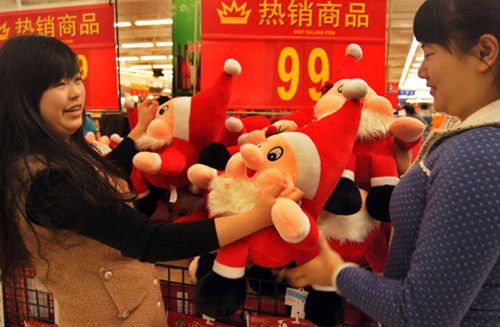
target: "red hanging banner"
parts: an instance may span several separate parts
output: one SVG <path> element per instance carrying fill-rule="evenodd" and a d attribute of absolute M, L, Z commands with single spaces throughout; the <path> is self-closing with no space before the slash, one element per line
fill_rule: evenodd
<path fill-rule="evenodd" d="M 211 85 L 220 72 L 219 68 L 227 58 L 236 58 L 242 64 L 242 74 L 234 79 L 230 109 L 297 109 L 312 105 L 319 99 L 321 85 L 335 76 L 344 60 L 346 46 L 351 43 L 357 43 L 362 47 L 364 56 L 359 65 L 367 77 L 368 84 L 379 94 L 385 94 L 386 0 L 260 0 L 256 1 L 234 0 L 208 0 L 202 2 L 202 44 L 201 87 Z"/>
<path fill-rule="evenodd" d="M 86 90 L 86 101 L 85 105 L 87 109 L 113 109 L 118 110 L 118 92 L 117 83 L 115 38 L 114 27 L 114 6 L 109 4 L 97 4 L 95 5 L 76 6 L 35 10 L 4 12 L 0 14 L 0 45 L 7 39 L 18 35 L 33 34 L 40 34 L 54 37 L 64 42 L 74 50 L 80 60 L 82 76 Z"/>

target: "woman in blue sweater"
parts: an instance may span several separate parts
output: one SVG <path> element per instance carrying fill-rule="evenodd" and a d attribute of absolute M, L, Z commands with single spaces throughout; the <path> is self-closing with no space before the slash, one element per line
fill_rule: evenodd
<path fill-rule="evenodd" d="M 419 77 L 426 79 L 434 100 L 434 109 L 449 114 L 442 128 L 431 133 L 423 146 L 417 159 L 395 188 L 391 201 L 390 210 L 394 233 L 384 275 L 380 277 L 344 261 L 323 242 L 320 256 L 307 264 L 284 272 L 290 282 L 297 286 L 312 284 L 333 286 L 353 304 L 385 326 L 500 326 L 500 219 L 499 215 L 500 127 L 500 0 L 427 0 L 420 7 L 414 21 L 414 34 L 423 47 L 425 58 L 419 70 Z"/>

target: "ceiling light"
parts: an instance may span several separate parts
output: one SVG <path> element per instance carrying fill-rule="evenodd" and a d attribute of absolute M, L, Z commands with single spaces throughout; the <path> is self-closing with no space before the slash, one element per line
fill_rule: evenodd
<path fill-rule="evenodd" d="M 160 69 L 172 69 L 173 67 L 173 65 L 171 64 L 156 64 L 158 65 L 153 65 L 153 68 Z"/>
<path fill-rule="evenodd" d="M 130 65 L 130 68 L 133 69 L 151 69 L 151 65 Z"/>
<path fill-rule="evenodd" d="M 116 60 L 125 61 L 135 61 L 139 60 L 139 57 L 137 56 L 125 56 L 121 57 L 117 57 Z"/>
<path fill-rule="evenodd" d="M 153 73 L 152 71 L 148 71 L 142 70 L 134 69 L 123 67 L 117 67 L 117 71 L 118 70 L 122 73 L 135 73 L 135 74 L 151 76 L 153 75 Z"/>
<path fill-rule="evenodd" d="M 425 59 L 424 58 L 423 56 L 417 56 L 419 57 L 415 57 L 415 61 L 420 62 L 421 62 Z"/>
<path fill-rule="evenodd" d="M 169 59 L 173 59 L 173 55 L 169 55 L 168 58 Z"/>
<path fill-rule="evenodd" d="M 165 55 L 152 55 L 148 56 L 141 56 L 140 59 L 143 60 L 166 60 L 167 58 L 167 56 Z"/>
<path fill-rule="evenodd" d="M 122 44 L 121 47 L 124 48 L 147 48 L 152 47 L 154 46 L 152 42 L 148 42 L 146 43 L 130 43 Z"/>
<path fill-rule="evenodd" d="M 150 20 L 136 21 L 133 23 L 137 26 L 142 26 L 161 25 L 172 25 L 173 21 L 172 19 L 163 19 L 159 20 Z"/>
<path fill-rule="evenodd" d="M 413 60 L 419 42 L 413 36 L 413 40 L 411 44 L 409 52 L 407 56 L 404 68 L 398 85 L 399 89 L 403 89 L 403 85 L 406 79 L 408 72 L 409 69 Z"/>
<path fill-rule="evenodd" d="M 173 42 L 172 41 L 169 41 L 165 42 L 156 42 L 156 46 L 158 47 L 162 47 L 173 46 Z"/>
<path fill-rule="evenodd" d="M 129 22 L 117 22 L 119 23 L 114 23 L 114 27 L 120 27 L 118 28 L 126 27 L 130 27 L 132 24 Z"/>

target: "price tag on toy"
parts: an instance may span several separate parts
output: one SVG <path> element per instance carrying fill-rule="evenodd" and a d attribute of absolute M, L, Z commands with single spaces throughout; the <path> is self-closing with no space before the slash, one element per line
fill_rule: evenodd
<path fill-rule="evenodd" d="M 291 317 L 297 319 L 304 319 L 305 317 L 304 307 L 308 292 L 302 289 L 297 289 L 288 287 L 286 290 L 285 299 L 285 304 L 292 306 L 291 313 Z"/>
<path fill-rule="evenodd" d="M 176 203 L 178 198 L 178 195 L 176 186 L 172 185 L 170 185 L 170 193 L 169 202 L 172 203 Z"/>

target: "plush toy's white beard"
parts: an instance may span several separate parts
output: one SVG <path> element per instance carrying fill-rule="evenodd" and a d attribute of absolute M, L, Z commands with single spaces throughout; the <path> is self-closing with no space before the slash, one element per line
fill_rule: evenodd
<path fill-rule="evenodd" d="M 375 141 L 373 140 L 384 138 L 387 134 L 389 129 L 389 125 L 393 118 L 368 110 L 363 110 L 362 113 L 359 129 L 356 137 L 356 141 L 364 142 Z"/>
<path fill-rule="evenodd" d="M 364 241 L 368 235 L 379 223 L 370 216 L 364 208 L 353 215 L 336 215 L 324 210 L 321 211 L 317 222 L 318 228 L 326 238 L 340 241 L 341 243 L 347 241 L 360 243 Z"/>
<path fill-rule="evenodd" d="M 216 176 L 209 185 L 208 206 L 209 211 L 212 216 L 224 216 L 246 212 L 252 209 L 259 200 L 258 190 L 253 182 L 243 179 L 234 179 L 223 175 L 219 176 Z"/>
<path fill-rule="evenodd" d="M 145 150 L 156 151 L 162 148 L 171 144 L 172 140 L 172 136 L 169 137 L 164 139 L 159 139 L 151 137 L 145 134 L 143 134 L 143 135 L 139 137 L 135 143 L 138 150 Z"/>

